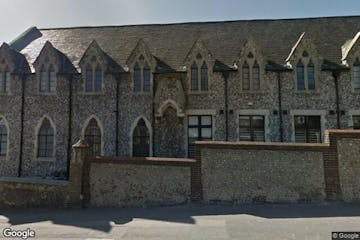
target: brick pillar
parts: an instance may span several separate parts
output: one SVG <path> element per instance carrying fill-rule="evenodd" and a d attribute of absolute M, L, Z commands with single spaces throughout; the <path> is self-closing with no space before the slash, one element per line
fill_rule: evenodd
<path fill-rule="evenodd" d="M 85 163 L 85 159 L 88 157 L 89 147 L 83 139 L 80 139 L 77 143 L 73 145 L 74 154 L 70 164 L 69 188 L 69 193 L 66 197 L 66 204 L 65 202 L 66 207 L 84 207 L 84 175 L 86 175 Z"/>
<path fill-rule="evenodd" d="M 196 162 L 195 164 L 191 166 L 191 202 L 201 202 L 203 197 L 202 194 L 202 183 L 201 164 L 201 147 L 197 144 L 196 143 L 195 150 L 196 154 L 195 155 Z"/>

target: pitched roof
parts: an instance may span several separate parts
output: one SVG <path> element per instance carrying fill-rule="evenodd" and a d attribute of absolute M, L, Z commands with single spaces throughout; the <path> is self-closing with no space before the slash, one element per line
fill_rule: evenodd
<path fill-rule="evenodd" d="M 348 39 L 352 39 L 360 29 L 360 16 L 350 16 L 348 17 L 331 17 L 300 19 L 268 20 L 249 20 L 218 22 L 192 23 L 146 25 L 120 26 L 86 27 L 39 29 L 42 36 L 34 40 L 21 51 L 25 55 L 29 62 L 33 63 L 46 41 L 50 41 L 55 47 L 68 56 L 75 66 L 78 67 L 79 61 L 91 42 L 95 40 L 104 51 L 121 66 L 126 66 L 126 62 L 139 40 L 143 39 L 146 43 L 151 54 L 157 57 L 171 69 L 181 70 L 183 66 L 183 61 L 194 44 L 199 38 L 204 43 L 215 59 L 229 66 L 233 65 L 246 41 L 251 37 L 255 39 L 266 60 L 280 64 L 284 64 L 287 57 L 303 32 L 311 38 L 319 53 L 323 58 L 335 63 L 341 63 L 342 53 L 341 47 Z"/>
<path fill-rule="evenodd" d="M 30 67 L 27 61 L 23 55 L 11 48 L 8 44 L 4 43 L 0 46 L 0 56 L 3 52 L 7 52 L 10 54 L 10 58 L 16 67 L 17 68 L 12 71 L 15 73 L 21 74 L 24 73 L 29 73 L 31 72 Z"/>

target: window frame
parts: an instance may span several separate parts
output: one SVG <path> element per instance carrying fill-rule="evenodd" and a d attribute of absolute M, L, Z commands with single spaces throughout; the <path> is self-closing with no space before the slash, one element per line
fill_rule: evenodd
<path fill-rule="evenodd" d="M 0 116 L 0 160 L 1 158 L 5 158 L 8 156 L 9 150 L 9 130 L 8 125 L 4 117 Z M 3 143 L 5 143 L 5 149 L 4 153 L 2 153 L 3 147 L 2 149 Z M 4 131 L 5 129 L 5 133 L 1 131 L 1 129 L 2 127 Z"/>
<path fill-rule="evenodd" d="M 56 152 L 56 130 L 52 122 L 49 118 L 45 117 L 40 121 L 40 126 L 39 124 L 37 129 L 36 136 L 36 158 L 40 160 L 52 160 L 55 158 Z M 42 147 L 41 140 L 42 138 L 41 131 L 44 126 L 45 123 L 48 123 L 48 125 L 52 131 L 52 148 L 51 149 L 52 151 L 50 155 L 44 154 L 46 155 L 43 155 L 39 152 L 44 149 L 45 149 L 47 152 L 48 142 L 49 141 L 45 141 L 46 145 L 45 148 Z M 47 140 L 51 135 L 47 134 L 46 136 L 44 135 L 46 139 Z"/>
<path fill-rule="evenodd" d="M 102 156 L 103 150 L 103 132 L 98 120 L 94 117 L 90 117 L 87 121 L 83 131 L 83 135 L 84 139 L 87 143 L 89 146 L 89 155 L 92 156 Z M 99 135 L 95 135 L 94 132 L 94 128 L 97 132 L 98 130 Z M 95 151 L 94 145 L 95 146 L 97 146 L 98 150 L 99 151 Z M 90 137 L 92 142 L 87 142 Z M 95 145 L 95 139 L 97 140 Z"/>
<path fill-rule="evenodd" d="M 151 153 L 151 134 L 146 122 L 143 118 L 140 118 L 137 122 L 136 126 L 135 127 L 132 131 L 132 153 L 132 157 L 150 157 Z M 140 143 L 145 139 L 147 143 L 148 141 L 147 150 L 147 154 L 141 155 L 136 154 L 138 153 L 142 153 L 142 151 L 137 151 L 140 149 L 135 148 L 135 138 L 140 140 Z M 143 131 L 140 130 L 142 130 L 146 129 L 146 133 L 144 134 L 143 135 Z M 140 133 L 139 135 L 135 135 L 136 132 L 137 134 L 137 129 Z M 142 125 L 138 125 L 141 123 L 143 123 Z M 143 128 L 144 129 L 139 129 L 139 128 Z"/>
<path fill-rule="evenodd" d="M 294 130 L 294 141 L 300 143 L 321 143 L 323 142 L 322 123 L 322 115 L 309 115 L 299 114 L 295 114 L 294 116 L 293 114 Z M 315 142 L 313 142 L 311 141 L 310 130 L 314 130 L 310 128 L 309 127 L 309 119 L 311 118 L 318 118 L 319 120 L 318 125 L 319 123 L 319 132 L 318 130 L 319 135 L 318 137 L 319 141 Z M 303 142 L 297 141 L 296 136 L 297 129 L 299 129 L 297 126 L 297 117 L 302 117 L 304 118 L 304 122 L 305 128 L 302 129 L 305 129 L 305 142 Z"/>
<path fill-rule="evenodd" d="M 255 142 L 255 136 L 254 132 L 255 132 L 253 127 L 254 123 L 253 124 L 253 119 L 257 117 L 262 118 L 262 123 L 263 141 L 256 141 L 259 142 L 266 142 L 266 130 L 265 126 L 266 116 L 264 115 L 256 115 L 240 114 L 239 116 L 238 114 L 239 120 L 239 125 L 238 123 L 239 131 L 238 140 L 241 141 L 248 141 Z M 249 129 L 250 139 L 248 140 L 242 140 L 241 137 L 241 133 L 240 128 L 241 130 L 240 119 L 242 117 L 248 117 L 249 119 Z"/>
<path fill-rule="evenodd" d="M 132 92 L 138 94 L 152 94 L 152 84 L 153 78 L 152 73 L 152 69 L 147 58 L 146 59 L 142 53 L 137 59 L 133 66 L 132 67 Z"/>
<path fill-rule="evenodd" d="M 352 80 L 353 88 L 355 91 L 360 91 L 360 62 L 358 58 L 357 57 L 352 66 L 352 70 L 351 72 L 352 76 Z"/>
<path fill-rule="evenodd" d="M 192 149 L 195 144 L 191 143 L 194 138 L 195 137 L 190 137 L 190 129 L 197 129 L 197 136 L 195 141 L 209 141 L 213 140 L 214 134 L 213 132 L 214 128 L 214 119 L 213 115 L 209 114 L 205 114 L 197 115 L 189 114 L 191 115 L 187 115 L 187 154 L 190 158 L 192 154 L 191 153 Z M 210 129 L 211 137 L 202 137 L 202 129 Z M 210 117 L 211 123 L 209 124 L 202 124 L 202 118 L 204 117 Z M 197 119 L 197 124 L 195 125 L 190 124 L 190 121 L 189 123 L 191 117 L 196 117 Z"/>

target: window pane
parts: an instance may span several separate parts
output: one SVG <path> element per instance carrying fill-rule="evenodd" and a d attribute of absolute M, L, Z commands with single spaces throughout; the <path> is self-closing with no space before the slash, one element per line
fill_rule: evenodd
<path fill-rule="evenodd" d="M 42 124 L 39 131 L 38 138 L 38 157 L 51 157 L 53 156 L 54 148 L 53 144 L 54 142 L 54 131 L 48 119 L 45 119 Z"/>
<path fill-rule="evenodd" d="M 212 129 L 210 128 L 202 128 L 201 131 L 201 135 L 202 139 L 208 138 L 209 139 L 213 138 L 212 137 Z"/>
<path fill-rule="evenodd" d="M 44 67 L 42 67 L 40 75 L 40 92 L 46 92 L 47 88 L 47 73 Z"/>
<path fill-rule="evenodd" d="M 360 129 L 360 116 L 353 116 L 353 129 Z"/>
<path fill-rule="evenodd" d="M 250 116 L 240 116 L 239 119 L 239 140 L 242 141 L 249 141 L 251 140 L 250 127 Z"/>
<path fill-rule="evenodd" d="M 305 90 L 304 71 L 304 66 L 300 62 L 297 66 L 297 90 Z"/>
<path fill-rule="evenodd" d="M 89 65 L 86 70 L 86 81 L 85 79 L 86 83 L 85 90 L 87 92 L 92 92 L 93 90 L 93 76 L 92 69 Z"/>
<path fill-rule="evenodd" d="M 206 63 L 204 62 L 201 68 L 201 90 L 203 91 L 207 91 L 208 89 L 208 69 Z"/>
<path fill-rule="evenodd" d="M 9 71 L 6 71 L 5 74 L 5 92 L 7 92 L 7 94 L 10 90 L 10 86 L 11 76 Z"/>
<path fill-rule="evenodd" d="M 188 121 L 188 125 L 190 126 L 199 125 L 199 117 L 197 116 L 189 116 Z"/>
<path fill-rule="evenodd" d="M 136 64 L 134 68 L 134 92 L 137 92 L 141 91 L 141 70 L 138 64 Z"/>
<path fill-rule="evenodd" d="M 0 155 L 4 156 L 6 155 L 7 147 L 7 129 L 4 121 L 1 117 L 0 119 Z"/>
<path fill-rule="evenodd" d="M 100 92 L 102 91 L 103 77 L 103 73 L 101 68 L 99 67 L 97 67 L 96 72 L 95 90 L 96 92 Z"/>
<path fill-rule="evenodd" d="M 201 124 L 202 126 L 207 125 L 211 125 L 212 123 L 212 117 L 210 116 L 201 116 Z"/>
<path fill-rule="evenodd" d="M 315 81 L 314 70 L 314 66 L 313 64 L 309 64 L 307 69 L 308 79 L 308 89 L 315 89 Z"/>
<path fill-rule="evenodd" d="M 136 157 L 148 157 L 150 154 L 150 136 L 149 131 L 143 119 L 140 119 L 137 125 L 134 130 L 133 135 L 133 156 Z"/>
<path fill-rule="evenodd" d="M 50 67 L 49 78 L 49 88 L 50 92 L 55 92 L 56 88 L 56 86 L 55 71 L 53 67 Z"/>
<path fill-rule="evenodd" d="M 198 132 L 198 128 L 189 128 L 189 137 L 192 138 L 198 138 L 199 137 Z"/>
<path fill-rule="evenodd" d="M 360 66 L 354 66 L 353 70 L 354 80 L 354 88 L 356 89 L 360 89 Z"/>
<path fill-rule="evenodd" d="M 198 67 L 195 62 L 194 62 L 191 68 L 191 90 L 193 91 L 197 91 L 198 89 Z"/>
<path fill-rule="evenodd" d="M 147 65 L 144 69 L 143 76 L 144 74 L 144 90 L 145 92 L 149 92 L 150 91 L 151 75 L 151 71 L 149 67 Z"/>
<path fill-rule="evenodd" d="M 0 70 L 0 93 L 4 92 L 4 85 L 3 78 L 3 74 Z"/>
<path fill-rule="evenodd" d="M 294 118 L 295 124 L 294 122 L 295 128 L 295 141 L 297 142 L 310 143 L 316 143 L 321 142 L 321 125 L 320 116 L 295 116 Z"/>
<path fill-rule="evenodd" d="M 260 72 L 259 65 L 257 64 L 255 64 L 253 68 L 253 86 L 254 90 L 259 90 L 260 88 Z"/>
<path fill-rule="evenodd" d="M 249 66 L 245 63 L 242 69 L 243 86 L 242 90 L 249 90 L 250 88 L 250 81 L 249 70 Z"/>
<path fill-rule="evenodd" d="M 89 122 L 89 123 L 85 130 L 85 136 L 84 136 L 87 143 L 89 144 L 90 148 L 90 154 L 93 156 L 99 156 L 101 153 L 101 131 L 95 119 L 91 119 Z"/>

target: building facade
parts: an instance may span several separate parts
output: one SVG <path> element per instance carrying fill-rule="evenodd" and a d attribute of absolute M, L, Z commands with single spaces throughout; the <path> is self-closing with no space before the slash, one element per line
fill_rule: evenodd
<path fill-rule="evenodd" d="M 155 25 L 90 27 L 46 29 L 31 28 L 9 45 L 5 43 L 0 47 L 0 176 L 24 176 L 58 178 L 66 178 L 71 154 L 71 145 L 83 137 L 91 146 L 91 155 L 181 157 L 193 157 L 195 140 L 235 141 L 308 142 L 324 142 L 324 129 L 347 129 L 360 128 L 360 17 L 331 17 L 306 19 L 241 21 Z"/>

